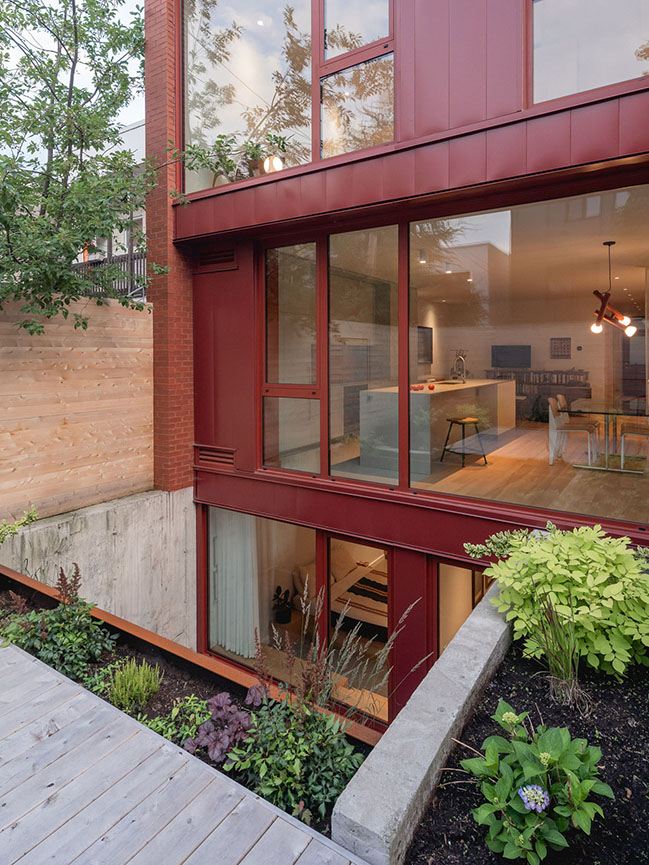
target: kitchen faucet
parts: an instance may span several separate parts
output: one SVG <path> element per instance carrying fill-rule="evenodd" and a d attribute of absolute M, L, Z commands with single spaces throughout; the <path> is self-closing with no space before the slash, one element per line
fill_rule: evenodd
<path fill-rule="evenodd" d="M 466 359 L 464 355 L 458 354 L 456 357 L 453 370 L 454 375 L 459 373 L 458 366 L 458 361 L 462 361 L 462 378 L 461 376 L 462 383 L 466 383 Z"/>

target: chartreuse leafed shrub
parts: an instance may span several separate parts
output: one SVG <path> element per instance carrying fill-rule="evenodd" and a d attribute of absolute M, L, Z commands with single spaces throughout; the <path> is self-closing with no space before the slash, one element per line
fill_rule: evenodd
<path fill-rule="evenodd" d="M 111 703 L 118 708 L 129 713 L 141 707 L 150 699 L 158 693 L 163 677 L 158 665 L 153 667 L 145 661 L 138 665 L 136 659 L 132 658 L 113 671 L 107 691 L 108 697 Z"/>
<path fill-rule="evenodd" d="M 614 538 L 606 535 L 599 526 L 563 531 L 548 523 L 546 533 L 522 531 L 501 533 L 488 539 L 484 545 L 464 545 L 467 552 L 475 558 L 496 554 L 500 559 L 485 571 L 497 580 L 501 594 L 492 602 L 513 622 L 514 638 L 524 638 L 526 652 L 534 657 L 544 656 L 544 605 L 539 599 L 548 600 L 553 609 L 574 632 L 574 652 L 592 667 L 610 674 L 624 674 L 629 664 L 640 663 L 648 664 L 647 651 L 649 644 L 649 565 L 643 551 L 633 549 L 628 538 Z"/>
<path fill-rule="evenodd" d="M 56 608 L 49 610 L 16 613 L 4 620 L 0 629 L 0 637 L 27 651 L 65 675 L 79 680 L 86 674 L 89 663 L 98 661 L 105 651 L 113 652 L 116 637 L 108 632 L 91 614 L 92 605 L 79 598 L 80 580 L 78 568 L 75 564 L 73 576 L 68 581 L 62 568 L 57 585 L 62 601 Z"/>
<path fill-rule="evenodd" d="M 487 848 L 507 859 L 523 859 L 532 865 L 537 865 L 546 857 L 548 850 L 559 850 L 568 846 L 566 833 L 574 827 L 590 834 L 592 820 L 603 812 L 599 804 L 589 801 L 590 793 L 614 798 L 611 788 L 597 778 L 601 751 L 583 739 L 571 739 L 568 728 L 526 727 L 527 712 L 517 715 L 508 704 L 500 699 L 494 719 L 508 736 L 492 735 L 482 743 L 483 756 L 463 760 L 460 765 L 479 780 L 481 791 L 486 801 L 472 812 L 477 823 L 488 827 L 486 841 Z"/>
<path fill-rule="evenodd" d="M 309 823 L 314 812 L 324 819 L 328 806 L 337 799 L 362 762 L 363 756 L 355 751 L 344 735 L 345 723 L 333 715 L 301 703 L 292 702 L 287 695 L 281 699 L 275 700 L 264 697 L 258 710 L 251 713 L 251 726 L 244 740 L 229 751 L 224 770 L 234 769 L 241 773 L 247 786 L 272 803 Z"/>

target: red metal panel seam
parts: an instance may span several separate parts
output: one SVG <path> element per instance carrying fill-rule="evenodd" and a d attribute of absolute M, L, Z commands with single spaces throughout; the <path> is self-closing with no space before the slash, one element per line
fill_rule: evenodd
<path fill-rule="evenodd" d="M 409 489 L 409 403 L 410 399 L 409 378 L 409 224 L 401 221 L 398 228 L 398 487 L 403 490 Z"/>
<path fill-rule="evenodd" d="M 318 379 L 320 394 L 320 473 L 323 478 L 329 477 L 329 397 L 329 285 L 328 262 L 328 238 L 321 234 L 316 243 L 316 267 L 317 355 Z"/>

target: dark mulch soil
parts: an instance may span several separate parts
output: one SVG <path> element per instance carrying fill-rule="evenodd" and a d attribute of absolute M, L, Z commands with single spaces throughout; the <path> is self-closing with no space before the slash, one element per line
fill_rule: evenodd
<path fill-rule="evenodd" d="M 649 862 L 649 672 L 646 667 L 634 667 L 622 682 L 584 670 L 581 677 L 582 685 L 594 702 L 591 718 L 581 719 L 576 711 L 551 703 L 547 683 L 537 664 L 522 657 L 520 646 L 512 647 L 460 737 L 462 741 L 479 749 L 484 739 L 500 730 L 490 717 L 495 711 L 500 697 L 518 712 L 529 710 L 535 726 L 540 723 L 539 710 L 547 726 L 567 726 L 573 737 L 583 737 L 601 749 L 600 777 L 613 788 L 615 801 L 599 796 L 591 797 L 603 807 L 605 818 L 595 818 L 590 837 L 575 829 L 568 834 L 570 848 L 556 853 L 550 852 L 545 862 L 554 865 L 636 865 Z M 406 865 L 490 865 L 507 861 L 488 850 L 484 844 L 485 828 L 476 825 L 470 811 L 483 801 L 479 790 L 470 783 L 450 784 L 440 787 L 421 823 L 406 858 Z M 459 768 L 459 761 L 472 754 L 458 745 L 448 759 L 448 767 Z M 460 772 L 443 772 L 442 784 L 464 778 Z"/>

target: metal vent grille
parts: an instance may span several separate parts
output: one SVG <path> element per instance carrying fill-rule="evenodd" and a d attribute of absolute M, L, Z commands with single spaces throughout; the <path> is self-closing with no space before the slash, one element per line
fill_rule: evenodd
<path fill-rule="evenodd" d="M 233 247 L 228 249 L 205 249 L 199 252 L 197 264 L 198 268 L 208 268 L 212 270 L 223 270 L 232 269 L 237 267 L 236 258 L 236 253 Z"/>
<path fill-rule="evenodd" d="M 196 452 L 197 466 L 207 468 L 234 468 L 235 462 L 235 449 L 219 448 L 197 447 Z"/>

